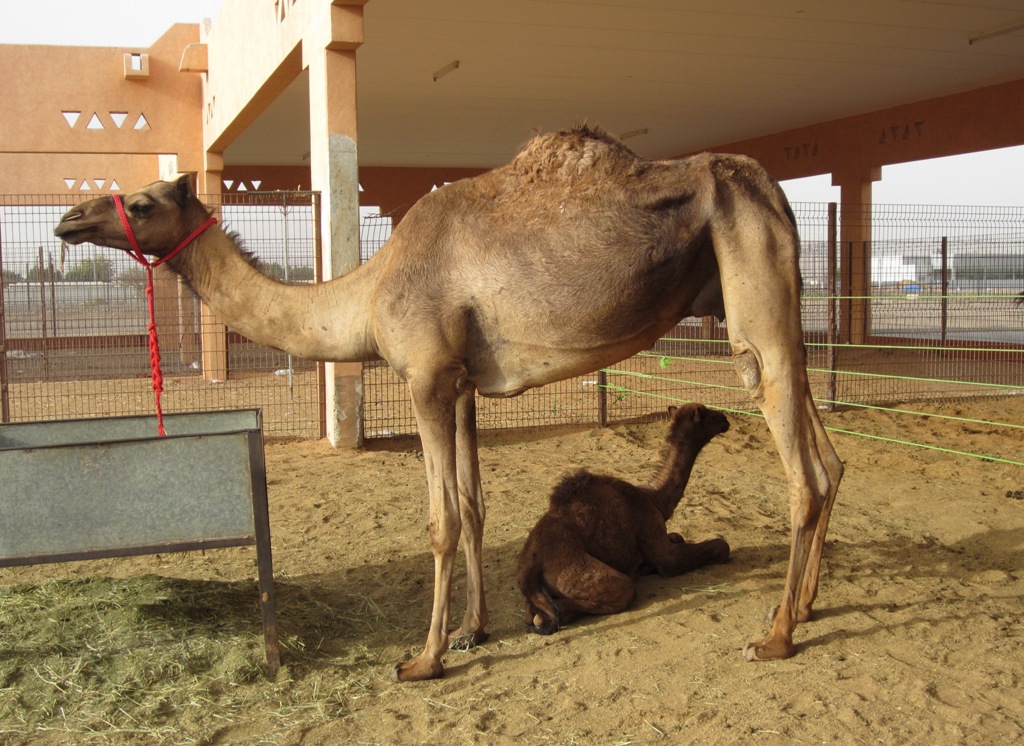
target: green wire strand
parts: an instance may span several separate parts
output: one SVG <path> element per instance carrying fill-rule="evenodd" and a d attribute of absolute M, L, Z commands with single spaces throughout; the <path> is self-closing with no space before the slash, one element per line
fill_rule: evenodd
<path fill-rule="evenodd" d="M 805 346 L 824 348 L 833 347 L 837 349 L 899 350 L 916 351 L 949 352 L 996 353 L 1002 354 L 1013 353 L 1019 353 L 1024 354 L 1024 349 L 1018 349 L 975 347 L 963 347 L 908 345 L 898 345 L 894 344 L 886 345 L 879 344 L 875 345 L 846 343 L 808 342 Z M 685 341 L 699 341 L 697 340 L 681 340 Z"/>
<path fill-rule="evenodd" d="M 993 353 L 1005 354 L 1010 353 L 1024 354 L 1024 349 L 1013 349 L 982 347 L 961 347 L 884 344 L 863 344 L 816 342 L 806 342 L 807 347 L 847 349 L 894 350 L 946 352 Z M 712 340 L 693 338 L 686 338 L 664 337 L 663 341 L 687 343 L 699 343 L 703 344 L 712 343 L 728 344 L 728 340 Z M 704 360 L 708 358 L 675 356 L 648 352 L 640 352 L 636 356 L 653 357 L 664 357 L 683 360 Z"/>
<path fill-rule="evenodd" d="M 885 407 L 860 403 L 836 401 L 820 398 L 815 398 L 815 402 L 846 407 L 854 407 L 879 411 L 918 416 L 928 418 L 999 427 L 1024 430 L 1024 424 L 999 422 L 956 416 Z"/>
<path fill-rule="evenodd" d="M 995 456 L 975 453 L 855 431 L 836 427 L 824 426 L 826 431 L 928 450 L 932 450 L 949 454 L 1016 466 L 1024 467 L 1024 462 Z M 1001 423 L 975 419 L 866 405 L 815 399 L 819 403 L 829 403 L 866 408 L 875 410 L 977 424 L 981 424 L 1018 429 L 1024 429 L 1024 425 L 1009 423 Z M 633 394 L 675 402 L 692 401 L 650 392 L 645 392 L 607 383 L 603 388 L 612 391 Z M 719 410 L 764 419 L 762 413 L 720 406 L 714 406 Z M 639 373 L 638 377 L 651 378 L 662 380 L 672 380 Z M 734 388 L 725 386 L 711 386 L 715 388 Z"/>
<path fill-rule="evenodd" d="M 961 381 L 945 379 L 905 376 L 899 376 L 888 374 L 873 373 L 852 371 L 836 371 L 839 375 L 893 380 L 898 381 L 908 381 L 947 384 L 962 386 L 969 386 L 1017 390 L 1024 390 L 1024 387 L 1011 384 L 1003 384 L 969 381 Z M 830 373 L 829 369 L 809 368 L 807 372 Z"/>
<path fill-rule="evenodd" d="M 867 438 L 880 441 L 938 451 L 955 455 L 1024 467 L 1024 462 L 987 455 L 979 454 L 936 446 L 901 440 L 882 436 L 830 427 L 824 427 L 828 431 Z"/>

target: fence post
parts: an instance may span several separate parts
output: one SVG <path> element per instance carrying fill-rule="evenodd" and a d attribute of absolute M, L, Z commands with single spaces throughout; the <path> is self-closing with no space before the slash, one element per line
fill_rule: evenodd
<path fill-rule="evenodd" d="M 607 427 L 608 423 L 607 414 L 607 375 L 605 370 L 598 371 L 598 380 L 597 384 L 598 394 L 598 423 L 601 428 Z"/>
<path fill-rule="evenodd" d="M 318 284 L 323 282 L 323 273 L 322 256 L 323 252 L 321 224 L 321 196 L 319 191 L 311 192 L 313 225 L 313 253 L 314 283 Z M 319 425 L 319 438 L 325 438 L 327 434 L 326 385 L 326 364 L 322 361 L 317 361 L 316 366 Z M 365 374 L 362 382 L 365 388 Z"/>
<path fill-rule="evenodd" d="M 5 307 L 6 282 L 3 276 L 3 240 L 2 233 L 0 233 L 0 422 L 10 422 L 10 410 L 5 332 L 6 328 Z"/>
<path fill-rule="evenodd" d="M 946 236 L 941 237 L 941 280 L 940 321 L 940 346 L 945 347 L 947 339 L 948 297 L 948 240 Z"/>
<path fill-rule="evenodd" d="M 44 260 L 44 251 L 42 246 L 39 246 L 38 251 L 39 283 L 39 292 L 41 304 L 40 311 L 43 362 L 44 366 L 44 374 L 45 380 L 49 380 L 48 330 L 47 325 L 46 294 L 46 284 L 45 286 L 46 274 Z"/>
<path fill-rule="evenodd" d="M 838 302 L 837 291 L 837 260 L 838 244 L 837 203 L 831 201 L 828 205 L 828 239 L 826 294 L 828 298 L 827 315 L 827 366 L 828 370 L 827 399 L 827 411 L 834 411 L 837 393 L 837 366 L 836 351 L 838 332 L 837 307 Z"/>

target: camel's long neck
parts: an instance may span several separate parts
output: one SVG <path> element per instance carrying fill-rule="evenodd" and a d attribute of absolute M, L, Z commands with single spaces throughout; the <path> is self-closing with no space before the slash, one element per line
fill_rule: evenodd
<path fill-rule="evenodd" d="M 693 466 L 702 447 L 688 441 L 682 448 L 670 444 L 669 451 L 657 477 L 650 487 L 651 491 L 650 498 L 666 520 L 670 518 L 682 497 L 691 474 Z"/>
<path fill-rule="evenodd" d="M 372 360 L 377 357 L 367 310 L 373 283 L 372 273 L 361 267 L 345 276 L 322 284 L 300 285 L 281 283 L 264 275 L 252 266 L 227 235 L 218 228 L 210 228 L 169 265 L 189 283 L 214 312 L 220 320 L 256 343 L 277 348 L 300 357 L 334 362 Z"/>

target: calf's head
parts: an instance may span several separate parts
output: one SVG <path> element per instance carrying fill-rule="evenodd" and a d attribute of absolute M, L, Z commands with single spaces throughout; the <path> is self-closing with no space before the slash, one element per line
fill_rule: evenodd
<path fill-rule="evenodd" d="M 725 414 L 719 411 L 709 409 L 702 404 L 690 403 L 677 407 L 668 407 L 671 419 L 668 439 L 669 443 L 677 446 L 681 446 L 688 442 L 695 443 L 701 447 L 709 442 L 714 437 L 729 430 L 730 424 Z"/>

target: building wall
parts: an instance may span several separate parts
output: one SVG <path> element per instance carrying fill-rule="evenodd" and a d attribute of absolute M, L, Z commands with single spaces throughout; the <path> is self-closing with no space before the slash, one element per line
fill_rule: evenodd
<path fill-rule="evenodd" d="M 159 178 L 162 168 L 195 172 L 202 166 L 202 122 L 200 109 L 201 84 L 198 76 L 177 72 L 184 47 L 199 40 L 199 27 L 191 23 L 174 25 L 150 48 L 115 48 L 0 45 L 0 97 L 5 103 L 0 109 L 0 194 L 44 194 L 74 192 L 109 191 L 113 182 L 123 190 L 130 190 Z M 126 56 L 134 54 L 149 74 L 138 71 L 125 72 Z"/>
<path fill-rule="evenodd" d="M 0 45 L 0 95 L 6 104 L 0 108 L 0 194 L 84 193 L 109 190 L 112 184 L 128 191 L 160 177 L 165 170 L 202 172 L 206 148 L 222 147 L 262 110 L 304 68 L 303 48 L 335 48 L 348 36 L 356 39 L 358 13 L 347 4 L 264 2 L 255 6 L 246 0 L 226 0 L 218 23 L 209 30 L 209 76 L 177 71 L 185 47 L 204 40 L 198 25 L 176 24 L 149 48 L 112 48 Z M 868 180 L 884 165 L 1024 144 L 1024 79 L 941 98 L 931 99 L 744 141 L 715 145 L 712 150 L 747 153 L 757 158 L 780 180 L 831 173 L 836 184 Z M 438 184 L 479 173 L 476 169 L 360 168 L 361 202 L 400 216 L 417 198 Z M 299 167 L 226 166 L 222 176 L 233 188 L 287 189 L 310 188 L 309 169 Z M 148 76 L 134 78 L 125 76 L 125 55 L 147 55 Z M 243 47 L 259 44 L 261 65 L 231 62 Z"/>
<path fill-rule="evenodd" d="M 779 180 L 832 173 L 836 186 L 847 177 L 858 178 L 882 166 L 1014 146 L 1024 144 L 1024 79 L 949 96 L 925 100 L 848 118 L 822 123 L 750 140 L 722 144 L 711 149 L 721 152 L 737 152 L 754 156 Z"/>

